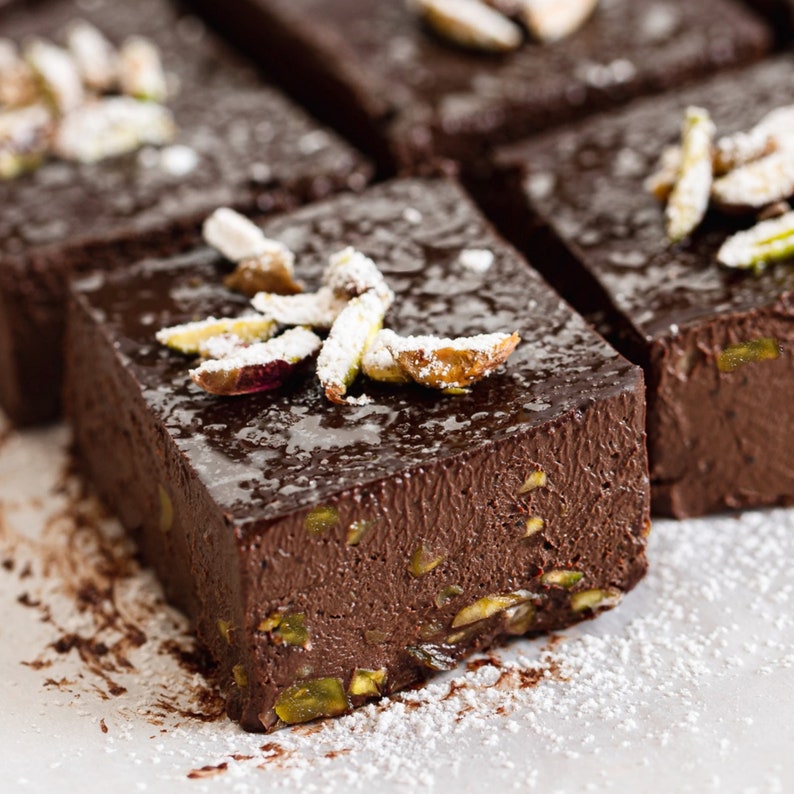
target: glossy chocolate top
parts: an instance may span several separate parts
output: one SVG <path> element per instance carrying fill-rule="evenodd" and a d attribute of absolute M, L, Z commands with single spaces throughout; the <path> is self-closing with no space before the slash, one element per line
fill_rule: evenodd
<path fill-rule="evenodd" d="M 732 0 L 642 0 L 601 0 L 593 17 L 575 35 L 554 44 L 525 43 L 519 50 L 503 56 L 483 55 L 446 44 L 425 29 L 403 0 L 338 0 L 330 13 L 326 0 L 248 0 L 285 22 L 289 30 L 327 61 L 327 67 L 353 86 L 358 100 L 373 117 L 394 117 L 398 133 L 422 148 L 427 126 L 435 126 L 441 136 L 474 134 L 506 137 L 549 126 L 593 106 L 628 98 L 644 91 L 660 90 L 723 65 L 758 55 L 768 44 L 768 32 L 755 17 Z"/>
<path fill-rule="evenodd" d="M 651 340 L 729 312 L 744 312 L 772 304 L 794 289 L 794 270 L 789 262 L 773 266 L 760 275 L 727 270 L 716 263 L 716 252 L 728 235 L 754 224 L 755 216 L 731 217 L 715 213 L 683 244 L 671 246 L 664 235 L 664 206 L 644 189 L 643 180 L 655 170 L 662 148 L 678 141 L 685 107 L 696 104 L 710 110 L 720 135 L 750 128 L 772 109 L 794 103 L 793 59 L 781 57 L 739 73 L 729 73 L 690 89 L 640 103 L 625 111 L 606 115 L 555 134 L 505 149 L 498 156 L 502 163 L 520 163 L 528 168 L 524 186 L 528 202 L 604 287 L 615 307 L 644 339 Z"/>
<path fill-rule="evenodd" d="M 165 157 L 152 148 L 89 165 L 53 160 L 31 174 L 0 183 L 0 254 L 22 254 L 30 247 L 111 235 L 121 229 L 140 230 L 202 215 L 221 203 L 269 209 L 274 191 L 293 192 L 301 199 L 326 195 L 332 187 L 365 185 L 368 168 L 353 151 L 274 90 L 264 84 L 252 69 L 212 36 L 197 19 L 177 12 L 167 0 L 137 0 L 133 2 L 56 0 L 8 10 L 0 33 L 20 44 L 27 35 L 45 35 L 61 42 L 60 33 L 69 22 L 79 18 L 90 20 L 117 45 L 130 35 L 141 34 L 156 42 L 176 92 L 167 102 L 180 129 L 174 143 L 193 151 L 167 149 Z M 196 164 L 186 174 L 182 169 L 186 156 Z"/>
<path fill-rule="evenodd" d="M 361 197 L 347 195 L 276 219 L 266 225 L 265 232 L 289 245 L 297 255 L 297 274 L 313 289 L 331 253 L 352 244 L 375 259 L 398 296 L 385 324 L 401 333 L 459 335 L 518 330 L 524 339 L 504 368 L 475 386 L 469 395 L 451 397 L 416 386 L 379 386 L 361 377 L 351 392 L 371 394 L 375 403 L 363 407 L 337 406 L 326 401 L 310 367 L 281 391 L 237 398 L 217 398 L 200 391 L 187 377 L 192 360 L 157 345 L 153 334 L 162 327 L 214 314 L 243 311 L 247 302 L 219 286 L 221 263 L 211 251 L 203 250 L 166 261 L 147 261 L 129 272 L 100 275 L 81 281 L 77 288 L 151 406 L 221 506 L 239 519 L 271 517 L 320 502 L 344 488 L 385 478 L 466 451 L 487 450 L 492 441 L 543 425 L 553 444 L 554 420 L 603 398 L 637 388 L 639 372 L 616 353 L 556 296 L 511 248 L 496 238 L 459 188 L 447 182 L 409 181 L 381 185 Z M 459 255 L 466 249 L 489 249 L 495 262 L 484 274 L 464 268 Z"/>

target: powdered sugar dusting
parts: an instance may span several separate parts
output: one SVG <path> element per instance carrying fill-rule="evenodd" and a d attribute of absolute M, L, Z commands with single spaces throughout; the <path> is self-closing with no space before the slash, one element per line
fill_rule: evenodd
<path fill-rule="evenodd" d="M 49 646 L 61 636 L 52 624 L 31 619 L 33 602 L 42 601 L 77 631 L 86 617 L 75 611 L 64 565 L 42 566 L 38 560 L 58 560 L 64 533 L 44 530 L 48 520 L 63 509 L 64 492 L 57 487 L 69 438 L 62 428 L 25 434 L 11 433 L 0 444 L 0 597 L 4 606 L 4 642 L 0 646 L 4 710 L 0 711 L 0 740 L 4 745 L 4 779 L 12 790 L 54 790 L 77 785 L 88 794 L 105 790 L 109 779 L 135 780 L 138 790 L 167 793 L 225 791 L 248 794 L 264 791 L 337 792 L 591 791 L 696 792 L 785 792 L 794 776 L 792 709 L 794 705 L 794 590 L 788 570 L 794 554 L 794 511 L 781 510 L 682 522 L 658 521 L 650 538 L 651 572 L 617 609 L 552 639 L 522 640 L 436 679 L 424 688 L 371 705 L 343 718 L 267 735 L 246 735 L 228 721 L 205 722 L 157 706 L 161 692 L 188 705 L 198 677 L 157 652 L 161 638 L 188 644 L 185 625 L 162 606 L 142 624 L 148 638 L 130 657 L 135 667 L 112 674 L 125 691 L 109 698 L 74 650 L 60 655 Z M 130 564 L 117 600 L 129 618 L 161 597 L 152 576 L 135 565 L 129 547 L 115 546 Z M 101 572 L 108 559 L 84 549 L 82 577 Z M 50 665 L 37 670 L 24 665 L 48 647 Z M 106 537 L 118 539 L 118 526 L 105 520 Z"/>

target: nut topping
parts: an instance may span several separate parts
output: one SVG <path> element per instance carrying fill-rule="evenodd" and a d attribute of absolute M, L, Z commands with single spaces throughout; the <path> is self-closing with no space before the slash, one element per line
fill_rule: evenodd
<path fill-rule="evenodd" d="M 233 335 L 246 344 L 268 340 L 273 334 L 277 326 L 273 321 L 257 315 L 234 318 L 224 318 L 218 319 L 211 317 L 205 320 L 188 323 L 163 329 L 156 333 L 157 342 L 185 354 L 194 355 L 201 352 L 201 344 L 220 336 Z"/>
<path fill-rule="evenodd" d="M 412 382 L 412 378 L 402 369 L 395 359 L 391 351 L 391 346 L 398 345 L 401 338 L 393 331 L 388 329 L 383 329 L 377 335 L 362 359 L 362 372 L 371 379 L 380 382 L 400 384 Z"/>
<path fill-rule="evenodd" d="M 123 93 L 138 99 L 163 103 L 168 95 L 167 83 L 158 48 L 145 37 L 135 36 L 126 40 L 120 49 L 118 66 L 120 86 Z"/>
<path fill-rule="evenodd" d="M 47 97 L 59 114 L 66 114 L 79 108 L 84 103 L 84 91 L 77 65 L 71 55 L 65 50 L 46 40 L 37 38 L 29 41 L 25 49 L 26 60 L 40 81 Z"/>
<path fill-rule="evenodd" d="M 670 194 L 666 212 L 667 234 L 671 242 L 679 242 L 691 234 L 701 222 L 707 210 L 712 182 L 712 144 L 715 132 L 715 128 L 707 111 L 701 108 L 689 107 L 686 112 L 682 133 L 682 161 L 676 182 Z"/>
<path fill-rule="evenodd" d="M 715 181 L 712 187 L 712 199 L 719 208 L 728 211 L 750 208 L 758 209 L 783 200 L 794 194 L 794 149 L 779 151 L 735 169 Z"/>
<path fill-rule="evenodd" d="M 487 52 L 504 52 L 517 49 L 523 41 L 523 36 L 520 28 L 503 15 L 478 0 L 409 0 L 410 6 L 436 34 L 448 41 L 464 48 Z"/>
<path fill-rule="evenodd" d="M 726 267 L 741 269 L 761 269 L 770 263 L 794 257 L 794 212 L 788 212 L 782 216 L 759 223 L 748 230 L 735 234 L 726 240 L 718 251 L 717 260 Z"/>
<path fill-rule="evenodd" d="M 201 388 L 213 394 L 227 396 L 247 394 L 271 390 L 282 386 L 299 364 L 315 353 L 322 341 L 312 332 L 304 328 L 294 328 L 269 341 L 253 344 L 231 357 L 218 360 L 212 358 L 190 372 L 190 377 Z"/>
<path fill-rule="evenodd" d="M 329 287 L 320 288 L 316 293 L 284 295 L 263 292 L 255 295 L 251 302 L 253 307 L 263 315 L 283 325 L 303 325 L 322 330 L 331 328 L 337 318 L 348 303 L 347 299 L 338 297 Z"/>
<path fill-rule="evenodd" d="M 0 112 L 0 180 L 13 178 L 26 171 L 36 168 L 47 154 L 53 126 L 53 118 L 49 109 L 41 103 L 23 108 Z"/>
<path fill-rule="evenodd" d="M 580 29 L 595 10 L 598 0 L 518 0 L 522 20 L 533 38 L 542 43 L 554 42 L 567 37 Z"/>
<path fill-rule="evenodd" d="M 35 101 L 38 97 L 38 88 L 33 70 L 19 55 L 16 45 L 8 39 L 0 39 L 0 105 L 9 108 L 22 107 Z"/>
<path fill-rule="evenodd" d="M 95 26 L 85 20 L 77 20 L 69 25 L 66 36 L 68 46 L 85 86 L 97 92 L 104 93 L 114 88 L 118 80 L 119 70 L 118 54 L 115 48 Z"/>

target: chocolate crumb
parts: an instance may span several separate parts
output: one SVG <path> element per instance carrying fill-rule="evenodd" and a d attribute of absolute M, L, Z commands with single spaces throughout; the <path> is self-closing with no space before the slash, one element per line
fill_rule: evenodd
<path fill-rule="evenodd" d="M 109 729 L 104 719 L 100 719 L 99 725 L 102 732 L 102 733 L 107 734 Z"/>
<path fill-rule="evenodd" d="M 202 779 L 214 777 L 224 773 L 228 767 L 228 762 L 223 762 L 215 766 L 207 765 L 191 771 L 186 775 L 190 779 Z"/>

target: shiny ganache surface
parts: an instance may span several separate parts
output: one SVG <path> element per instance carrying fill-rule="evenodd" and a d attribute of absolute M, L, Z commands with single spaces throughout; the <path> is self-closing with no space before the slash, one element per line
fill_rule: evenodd
<path fill-rule="evenodd" d="M 354 391 L 370 393 L 375 403 L 364 407 L 334 406 L 325 400 L 311 367 L 281 391 L 234 399 L 220 399 L 201 392 L 188 378 L 189 359 L 158 346 L 153 335 L 161 327 L 214 314 L 243 311 L 247 303 L 219 286 L 223 266 L 212 252 L 204 250 L 170 260 L 146 262 L 129 273 L 98 276 L 81 282 L 78 290 L 141 389 L 147 403 L 195 469 L 217 503 L 237 520 L 272 518 L 312 504 L 321 504 L 330 494 L 473 451 L 525 429 L 553 423 L 605 398 L 635 390 L 638 372 L 599 337 L 531 271 L 513 249 L 497 239 L 457 186 L 446 182 L 407 181 L 386 184 L 369 191 L 364 198 L 344 196 L 268 222 L 264 232 L 290 246 L 297 254 L 297 272 L 310 289 L 316 287 L 329 255 L 350 244 L 374 258 L 398 297 L 385 322 L 400 333 L 452 336 L 517 329 L 524 339 L 505 367 L 464 396 L 449 397 L 416 387 L 384 387 L 360 379 Z M 483 274 L 464 267 L 459 256 L 466 249 L 488 249 L 494 253 L 494 264 Z"/>
<path fill-rule="evenodd" d="M 77 18 L 90 20 L 118 46 L 130 35 L 145 35 L 158 44 L 173 93 L 167 101 L 179 128 L 175 144 L 192 150 L 163 155 L 153 147 L 90 165 L 52 160 L 31 174 L 0 183 L 0 255 L 24 255 L 30 248 L 111 236 L 119 231 L 140 232 L 191 217 L 224 203 L 269 210 L 273 191 L 292 192 L 301 198 L 320 197 L 347 184 L 360 188 L 366 181 L 367 168 L 353 150 L 319 126 L 282 95 L 265 84 L 255 70 L 212 35 L 199 20 L 163 0 L 138 0 L 129 4 L 102 0 L 87 3 L 76 0 L 51 0 L 15 6 L 5 12 L 0 34 L 20 43 L 30 35 L 50 36 L 57 41 L 66 25 Z M 182 165 L 185 155 L 196 163 L 186 172 Z"/>
<path fill-rule="evenodd" d="M 678 141 L 685 108 L 694 104 L 709 110 L 721 135 L 751 128 L 770 110 L 794 103 L 793 59 L 785 56 L 737 73 L 729 73 L 692 88 L 646 102 L 539 139 L 502 150 L 498 156 L 503 165 L 521 165 L 528 170 L 523 184 L 527 201 L 542 222 L 551 229 L 604 288 L 609 300 L 640 338 L 649 342 L 725 315 L 776 305 L 794 290 L 794 270 L 788 262 L 770 267 L 760 274 L 731 271 L 716 264 L 716 252 L 728 235 L 755 224 L 754 216 L 727 216 L 712 212 L 688 241 L 672 247 L 665 236 L 664 206 L 645 190 L 642 182 L 654 171 L 663 148 Z"/>

